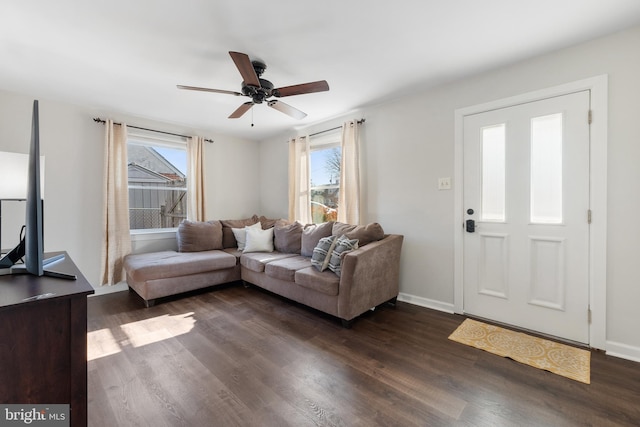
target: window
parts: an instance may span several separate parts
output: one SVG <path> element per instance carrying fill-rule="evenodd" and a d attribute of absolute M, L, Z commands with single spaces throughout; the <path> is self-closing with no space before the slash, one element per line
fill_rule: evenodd
<path fill-rule="evenodd" d="M 319 223 L 337 220 L 340 180 L 341 151 L 340 134 L 335 132 L 328 135 L 310 139 L 310 167 L 311 215 L 313 223 Z"/>
<path fill-rule="evenodd" d="M 182 220 L 186 218 L 187 208 L 186 166 L 187 160 L 186 144 L 145 137 L 130 135 L 127 142 L 128 166 L 128 181 L 130 226 L 130 230 L 142 230 L 176 228 Z"/>
<path fill-rule="evenodd" d="M 562 112 L 550 115 L 538 117 L 531 119 L 531 184 L 530 219 L 532 223 L 547 224 L 561 224 L 563 220 L 562 184 L 563 118 Z"/>
<path fill-rule="evenodd" d="M 484 221 L 504 222 L 506 217 L 505 202 L 505 123 L 482 128 L 482 211 L 481 216 Z"/>

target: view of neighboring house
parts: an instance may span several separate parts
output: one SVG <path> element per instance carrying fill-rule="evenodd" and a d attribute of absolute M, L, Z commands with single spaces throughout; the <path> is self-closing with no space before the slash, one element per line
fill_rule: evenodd
<path fill-rule="evenodd" d="M 169 228 L 177 227 L 182 220 L 186 218 L 186 176 L 153 148 L 145 145 L 128 144 L 128 170 L 130 229 Z"/>

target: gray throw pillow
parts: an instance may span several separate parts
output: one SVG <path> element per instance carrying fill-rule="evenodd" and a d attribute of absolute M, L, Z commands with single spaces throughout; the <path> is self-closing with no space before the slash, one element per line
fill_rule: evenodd
<path fill-rule="evenodd" d="M 314 249 L 311 259 L 311 263 L 317 270 L 322 271 L 326 270 L 328 266 L 330 260 L 331 254 L 335 246 L 337 240 L 336 236 L 329 236 L 320 239 L 317 245 Z"/>
<path fill-rule="evenodd" d="M 178 248 L 179 252 L 194 252 L 218 249 L 223 249 L 222 243 L 223 239 L 222 230 L 222 225 L 219 220 L 203 222 L 183 220 L 178 227 L 177 238 Z"/>
<path fill-rule="evenodd" d="M 335 247 L 331 253 L 328 267 L 332 271 L 337 275 L 341 277 L 342 258 L 349 252 L 358 249 L 358 239 L 348 239 L 344 234 L 342 236 L 336 239 Z"/>
<path fill-rule="evenodd" d="M 302 232 L 301 245 L 301 256 L 311 257 L 313 255 L 313 251 L 321 238 L 331 236 L 332 232 L 333 222 L 327 222 L 319 224 L 306 224 Z"/>
<path fill-rule="evenodd" d="M 283 222 L 277 222 L 274 228 L 274 245 L 276 250 L 283 253 L 293 253 L 300 254 L 301 250 L 301 243 L 303 227 L 300 222 L 295 222 L 291 224 L 284 225 Z"/>

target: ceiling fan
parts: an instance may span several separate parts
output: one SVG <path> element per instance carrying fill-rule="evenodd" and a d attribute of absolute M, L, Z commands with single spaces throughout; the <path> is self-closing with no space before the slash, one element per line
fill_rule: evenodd
<path fill-rule="evenodd" d="M 307 114 L 277 99 L 268 99 L 272 97 L 278 98 L 316 92 L 329 91 L 329 86 L 325 80 L 277 88 L 269 81 L 260 77 L 266 69 L 266 64 L 258 60 L 251 61 L 247 54 L 230 51 L 229 53 L 240 73 L 243 79 L 241 92 L 198 87 L 181 85 L 176 86 L 180 89 L 210 92 L 249 97 L 253 100 L 244 103 L 231 114 L 229 118 L 239 118 L 255 104 L 266 102 L 268 106 L 297 119 L 305 118 Z"/>

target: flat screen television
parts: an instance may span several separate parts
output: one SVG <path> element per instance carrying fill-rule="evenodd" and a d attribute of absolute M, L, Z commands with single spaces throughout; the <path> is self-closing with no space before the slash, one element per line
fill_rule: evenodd
<path fill-rule="evenodd" d="M 31 137 L 28 165 L 26 209 L 25 239 L 2 260 L 9 257 L 12 264 L 23 257 L 25 263 L 11 266 L 11 274 L 31 274 L 37 276 L 48 276 L 66 279 L 75 280 L 77 276 L 54 270 L 54 264 L 65 259 L 63 254 L 50 258 L 44 259 L 43 204 L 41 194 L 39 130 L 39 111 L 38 100 L 34 100 L 33 107 Z"/>

